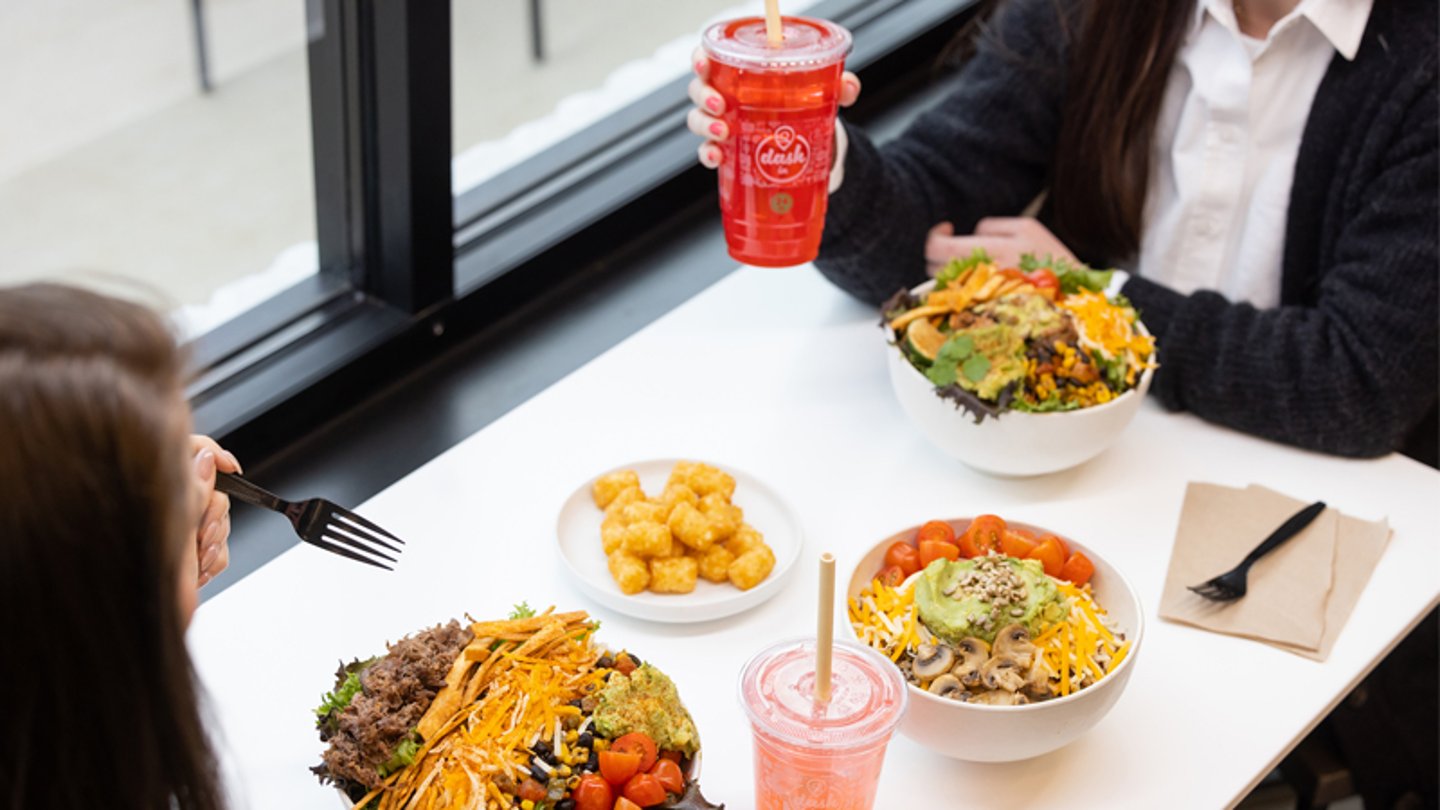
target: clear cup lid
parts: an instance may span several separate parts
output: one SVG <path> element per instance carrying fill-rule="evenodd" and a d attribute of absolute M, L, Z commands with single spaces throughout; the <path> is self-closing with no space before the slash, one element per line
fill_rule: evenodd
<path fill-rule="evenodd" d="M 904 677 L 893 663 L 866 647 L 846 642 L 835 642 L 832 659 L 831 699 L 823 704 L 814 701 L 815 665 L 815 643 L 813 639 L 784 641 L 757 654 L 745 667 L 739 683 L 740 699 L 752 724 L 763 733 L 794 745 L 815 748 L 855 748 L 889 737 L 906 709 L 908 698 Z"/>
<path fill-rule="evenodd" d="M 813 67 L 830 65 L 843 60 L 850 50 L 852 42 L 851 34 L 843 27 L 823 19 L 785 16 L 782 20 L 783 43 L 778 47 L 770 47 L 767 36 L 765 17 L 747 17 L 714 24 L 705 31 L 702 38 L 703 47 L 710 58 L 727 64 L 750 69 Z"/>

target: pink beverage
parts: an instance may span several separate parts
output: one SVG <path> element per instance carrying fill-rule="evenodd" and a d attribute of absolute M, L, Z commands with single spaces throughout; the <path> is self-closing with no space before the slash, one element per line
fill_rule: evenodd
<path fill-rule="evenodd" d="M 773 48 L 767 42 L 765 18 L 751 17 L 712 25 L 703 35 L 703 46 L 711 62 L 709 81 L 725 100 L 724 121 L 731 136 L 722 144 L 722 162 L 718 172 L 720 204 L 729 253 L 733 258 L 751 265 L 778 267 L 803 264 L 817 257 L 823 228 L 834 143 L 834 130 L 844 59 L 852 42 L 848 30 L 827 21 L 800 17 L 783 17 L 783 44 Z"/>
<path fill-rule="evenodd" d="M 908 696 L 903 676 L 894 664 L 867 648 L 842 641 L 834 643 L 830 700 L 824 704 L 814 702 L 815 641 L 793 640 L 774 645 L 752 658 L 740 676 L 740 698 L 752 725 L 755 756 L 755 797 L 757 810 L 868 810 L 872 808 L 888 742 L 906 708 Z"/>

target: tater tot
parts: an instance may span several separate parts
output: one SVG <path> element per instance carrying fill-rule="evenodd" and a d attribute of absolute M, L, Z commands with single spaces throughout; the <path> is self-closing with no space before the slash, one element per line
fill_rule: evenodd
<path fill-rule="evenodd" d="M 658 556 L 666 556 L 670 553 L 672 543 L 671 532 L 668 527 L 657 522 L 647 521 L 629 524 L 626 528 L 622 546 L 624 551 L 642 558 Z"/>
<path fill-rule="evenodd" d="M 610 572 L 623 593 L 629 595 L 641 592 L 649 585 L 651 578 L 649 568 L 645 562 L 639 558 L 622 550 L 608 555 L 608 563 Z"/>
<path fill-rule="evenodd" d="M 712 466 L 704 464 L 697 464 L 689 471 L 684 480 L 688 486 L 703 498 L 712 493 L 720 493 L 727 501 L 733 496 L 736 484 L 734 478 L 728 474 Z"/>
<path fill-rule="evenodd" d="M 683 502 L 675 507 L 670 516 L 668 524 L 675 538 L 687 546 L 700 552 L 708 550 L 717 540 L 717 533 L 712 521 L 695 507 Z"/>
<path fill-rule="evenodd" d="M 597 507 L 604 509 L 608 507 L 620 493 L 632 487 L 639 489 L 640 483 L 638 475 L 634 470 L 626 470 L 599 477 L 592 486 L 592 496 Z"/>
<path fill-rule="evenodd" d="M 669 517 L 675 506 L 682 502 L 698 507 L 700 499 L 688 486 L 682 483 L 668 484 L 657 500 L 665 511 L 665 520 Z"/>
<path fill-rule="evenodd" d="M 732 504 L 718 492 L 714 492 L 701 499 L 698 508 L 715 524 L 717 541 L 723 541 L 729 538 L 736 532 L 743 521 L 743 510 Z"/>
<path fill-rule="evenodd" d="M 743 590 L 748 590 L 756 586 L 768 576 L 775 564 L 774 554 L 768 546 L 761 545 L 737 557 L 728 568 L 728 577 L 731 583 Z"/>
<path fill-rule="evenodd" d="M 688 477 L 692 471 L 700 465 L 695 462 L 687 461 L 678 461 L 674 466 L 667 481 L 667 487 L 676 484 L 689 485 L 686 484 Z"/>
<path fill-rule="evenodd" d="M 650 560 L 650 589 L 657 593 L 691 593 L 696 586 L 698 574 L 698 564 L 695 558 L 687 556 Z"/>
<path fill-rule="evenodd" d="M 738 557 L 757 547 L 766 545 L 762 534 L 751 525 L 742 523 L 733 536 L 725 542 L 725 546 L 734 556 Z"/>
<path fill-rule="evenodd" d="M 698 555 L 698 568 L 700 576 L 712 582 L 723 583 L 727 581 L 729 567 L 736 557 L 722 545 L 718 543 L 702 554 Z"/>
<path fill-rule="evenodd" d="M 602 548 L 607 557 L 622 546 L 626 530 L 626 526 L 619 513 L 607 514 L 601 525 Z"/>
<path fill-rule="evenodd" d="M 620 518 L 624 525 L 631 525 L 647 522 L 664 523 L 668 516 L 668 512 L 661 504 L 651 501 L 635 501 L 626 504 L 619 510 Z"/>
<path fill-rule="evenodd" d="M 606 513 L 619 512 L 632 503 L 645 501 L 646 497 L 642 489 L 638 485 L 626 488 L 615 495 L 605 509 Z"/>

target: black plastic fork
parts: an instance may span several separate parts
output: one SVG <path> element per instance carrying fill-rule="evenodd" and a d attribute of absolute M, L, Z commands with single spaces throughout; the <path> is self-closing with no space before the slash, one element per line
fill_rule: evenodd
<path fill-rule="evenodd" d="M 217 474 L 216 488 L 243 502 L 282 514 L 289 519 L 301 540 L 341 556 L 387 570 L 394 569 L 384 561 L 396 563 L 396 557 L 388 555 L 382 548 L 398 555 L 402 550 L 395 544 L 404 545 L 403 541 L 374 523 L 328 500 L 316 498 L 295 502 L 287 501 L 239 476 L 222 472 Z"/>
<path fill-rule="evenodd" d="M 1235 568 L 1203 583 L 1188 588 L 1202 597 L 1216 601 L 1231 601 L 1243 597 L 1247 591 L 1247 577 L 1249 569 L 1254 563 L 1308 526 L 1327 506 L 1322 500 L 1308 506 L 1292 516 L 1274 531 Z"/>

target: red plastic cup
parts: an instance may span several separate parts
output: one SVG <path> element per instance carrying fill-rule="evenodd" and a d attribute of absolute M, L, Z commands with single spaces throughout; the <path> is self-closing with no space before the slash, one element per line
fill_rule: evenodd
<path fill-rule="evenodd" d="M 820 705 L 814 701 L 815 641 L 784 641 L 759 653 L 744 667 L 739 684 L 740 700 L 752 725 L 755 762 L 755 806 L 760 810 L 872 810 L 887 745 L 906 708 L 908 696 L 905 680 L 896 665 L 864 646 L 838 641 L 833 647 L 830 701 Z"/>
<path fill-rule="evenodd" d="M 725 100 L 724 121 L 731 136 L 722 144 L 722 163 L 718 172 L 720 203 L 729 254 L 745 264 L 772 267 L 792 266 L 812 261 L 818 254 L 827 201 L 834 142 L 834 129 L 845 57 L 852 43 L 849 31 L 829 21 L 800 17 L 783 17 L 783 44 L 774 48 L 768 44 L 764 17 L 751 17 L 715 24 L 704 32 L 702 43 L 711 63 L 709 82 Z"/>

